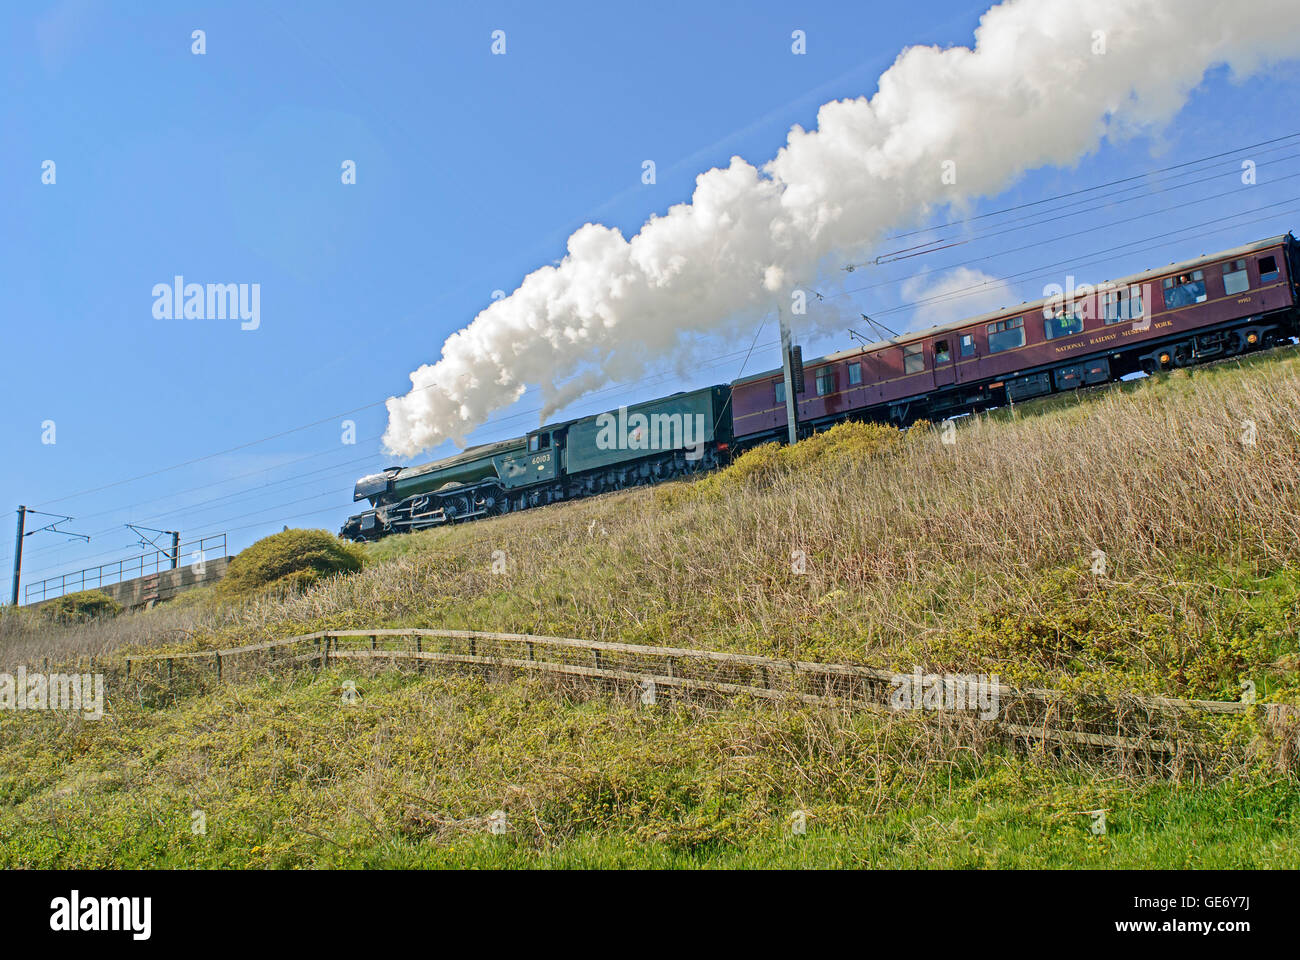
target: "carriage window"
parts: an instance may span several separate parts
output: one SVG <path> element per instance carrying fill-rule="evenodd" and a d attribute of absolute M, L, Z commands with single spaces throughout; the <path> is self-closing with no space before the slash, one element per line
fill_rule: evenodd
<path fill-rule="evenodd" d="M 831 367 L 827 366 L 818 369 L 816 376 L 816 387 L 818 396 L 824 396 L 833 392 L 834 386 L 834 372 Z"/>
<path fill-rule="evenodd" d="M 1207 301 L 1206 290 L 1202 270 L 1197 270 L 1163 279 L 1165 309 L 1173 309 Z"/>
<path fill-rule="evenodd" d="M 849 385 L 858 385 L 862 383 L 861 366 L 860 362 L 854 362 L 849 364 L 848 370 L 849 372 Z"/>
<path fill-rule="evenodd" d="M 1141 287 L 1133 286 L 1126 290 L 1121 289 L 1105 292 L 1103 302 L 1103 315 L 1104 323 L 1108 325 L 1140 318 L 1143 312 L 1143 301 Z"/>
<path fill-rule="evenodd" d="M 1066 308 L 1059 308 L 1054 315 L 1044 315 L 1044 330 L 1046 339 L 1050 340 L 1079 333 L 1083 330 L 1082 302 Z"/>
<path fill-rule="evenodd" d="M 925 370 L 923 349 L 924 345 L 920 343 L 905 345 L 903 349 L 903 358 L 904 374 L 910 374 Z"/>
<path fill-rule="evenodd" d="M 946 363 L 951 359 L 947 341 L 936 341 L 934 347 L 934 359 L 936 364 Z"/>
<path fill-rule="evenodd" d="M 972 334 L 963 334 L 960 340 L 960 349 L 962 357 L 970 357 L 975 355 L 975 342 Z"/>
<path fill-rule="evenodd" d="M 1260 283 L 1270 283 L 1276 281 L 1279 275 L 1276 259 L 1274 255 L 1270 255 L 1259 259 Z"/>
<path fill-rule="evenodd" d="M 1235 260 L 1222 264 L 1225 292 L 1229 295 L 1239 294 L 1249 289 L 1249 280 L 1245 260 Z"/>
<path fill-rule="evenodd" d="M 989 323 L 987 327 L 989 352 L 993 353 L 1025 346 L 1025 336 L 1023 326 L 1023 316 Z"/>
<path fill-rule="evenodd" d="M 1121 300 L 1122 296 L 1120 292 L 1111 291 L 1103 293 L 1102 312 L 1104 324 L 1112 324 L 1120 321 L 1120 315 L 1122 307 Z"/>
<path fill-rule="evenodd" d="M 783 380 L 774 381 L 774 393 L 775 403 L 779 405 L 784 404 L 786 399 L 785 394 L 785 385 Z"/>

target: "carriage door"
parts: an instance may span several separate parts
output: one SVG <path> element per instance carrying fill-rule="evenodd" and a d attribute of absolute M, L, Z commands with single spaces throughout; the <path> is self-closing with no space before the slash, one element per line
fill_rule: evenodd
<path fill-rule="evenodd" d="M 934 341 L 932 346 L 934 382 L 936 389 L 954 384 L 953 338 L 945 337 Z"/>

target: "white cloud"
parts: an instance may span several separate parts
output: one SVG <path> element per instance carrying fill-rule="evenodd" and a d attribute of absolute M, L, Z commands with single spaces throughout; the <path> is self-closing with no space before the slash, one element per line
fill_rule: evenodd
<path fill-rule="evenodd" d="M 984 312 L 1019 303 L 1021 299 L 1006 281 L 973 268 L 959 267 L 939 274 L 927 274 L 905 280 L 901 289 L 903 298 L 907 303 L 917 303 L 906 330 L 918 330 L 976 315 Z"/>

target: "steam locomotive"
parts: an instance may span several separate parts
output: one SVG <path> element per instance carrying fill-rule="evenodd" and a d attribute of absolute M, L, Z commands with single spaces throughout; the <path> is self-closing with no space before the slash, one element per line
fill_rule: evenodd
<path fill-rule="evenodd" d="M 802 393 L 797 396 L 797 424 L 801 437 L 845 419 L 875 420 L 905 426 L 919 419 L 937 420 L 1118 379 L 1136 372 L 1154 373 L 1264 349 L 1300 333 L 1300 247 L 1290 233 L 1100 284 L 1057 289 L 1044 298 L 805 362 Z M 368 500 L 371 508 L 347 519 L 339 536 L 357 541 L 525 509 L 708 471 L 742 450 L 788 436 L 783 373 L 778 369 L 596 415 L 543 426 L 520 437 L 476 446 L 439 461 L 415 467 L 392 467 L 356 481 L 354 502 Z"/>

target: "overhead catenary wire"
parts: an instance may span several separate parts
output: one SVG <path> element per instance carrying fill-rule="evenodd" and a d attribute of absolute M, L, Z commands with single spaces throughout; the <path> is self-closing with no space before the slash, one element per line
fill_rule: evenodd
<path fill-rule="evenodd" d="M 915 307 L 956 300 L 975 295 L 990 283 L 1037 275 L 1061 266 L 1072 265 L 1076 267 L 1088 265 L 1079 261 L 1078 256 L 1050 264 L 1042 265 L 1001 277 L 992 278 L 975 285 L 935 296 L 922 298 L 875 311 L 876 315 L 887 315 Z M 1300 200 L 1300 197 L 1293 197 L 1250 210 L 1218 217 L 1192 224 L 1174 231 L 1141 238 L 1108 248 L 1104 251 L 1096 251 L 1081 256 L 1088 258 L 1103 253 L 1113 254 L 1091 262 L 1098 263 L 1120 258 L 1112 252 L 1125 247 L 1138 246 L 1162 240 L 1166 241 L 1183 233 L 1194 231 L 1256 212 Z M 300 498 L 245 514 L 240 514 L 228 519 L 240 519 L 260 513 L 277 510 L 304 501 Z M 840 296 L 845 296 L 857 291 L 853 290 L 826 296 L 831 299 Z M 326 491 L 304 499 L 315 499 L 327 495 L 331 491 Z M 57 566 L 40 568 L 36 572 L 44 572 L 50 569 L 55 569 Z M 746 355 L 752 354 L 752 344 Z M 739 350 L 727 356 L 739 355 Z M 633 386 L 640 381 L 630 381 Z M 176 512 L 180 512 L 185 508 L 178 508 Z M 221 532 L 216 527 L 213 532 Z M 89 557 L 101 556 L 106 554 L 100 554 Z M 155 516 L 164 516 L 170 514 L 161 514 Z M 641 380 L 652 379 L 648 377 Z M 1261 220 L 1270 218 L 1258 218 Z M 620 388 L 626 385 L 620 384 Z M 1236 224 L 1241 226 L 1246 224 Z"/>
<path fill-rule="evenodd" d="M 878 315 L 887 314 L 918 306 L 961 299 L 974 295 L 990 282 L 1040 274 L 1059 266 L 1070 264 L 1077 266 L 1082 265 L 1076 257 L 1051 264 L 1043 265 L 1003 277 L 991 278 L 986 282 L 932 297 L 922 298 L 877 311 Z M 1123 256 L 1113 254 L 1114 250 L 1127 246 L 1139 246 L 1159 240 L 1166 240 L 1179 234 L 1202 229 L 1206 227 L 1278 205 L 1300 201 L 1300 195 L 1248 211 L 1219 217 L 1187 226 L 1178 231 L 1141 238 L 1116 247 L 1083 255 L 1087 258 L 1101 254 L 1112 254 L 1092 262 L 1104 262 Z M 333 495 L 333 490 L 320 493 L 238 515 L 227 519 L 233 520 L 277 510 L 326 495 Z M 221 532 L 215 526 L 213 532 Z M 752 353 L 752 345 L 748 353 Z"/>
<path fill-rule="evenodd" d="M 292 481 L 291 487 L 307 485 L 299 482 L 301 475 L 296 475 L 276 481 L 230 492 L 209 500 L 147 515 L 146 519 L 156 521 L 164 517 L 185 514 L 204 504 L 246 495 L 253 492 Z M 673 375 L 673 371 L 657 371 L 635 380 L 620 382 L 590 395 L 597 395 L 628 390 L 649 382 L 660 381 Z M 741 355 L 744 351 L 737 350 L 711 358 L 695 366 L 699 369 L 708 368 L 721 365 Z M 81 561 L 116 555 L 130 548 L 134 544 L 126 544 L 81 557 Z M 498 424 L 522 418 L 540 412 L 540 409 L 515 412 L 503 417 L 494 418 L 489 422 Z M 327 453 L 332 451 L 324 451 L 319 454 L 312 454 L 288 463 L 252 471 L 240 476 L 249 476 L 282 469 L 287 465 Z M 332 465 L 310 473 L 317 474 L 351 464 L 372 460 L 375 456 L 367 456 L 342 464 Z M 35 569 L 31 573 L 39 573 L 63 567 L 63 562 Z M 87 516 L 91 517 L 120 512 L 128 507 L 104 510 Z M 200 489 L 228 482 L 234 478 L 229 478 L 201 485 L 190 489 Z M 96 535 L 115 531 L 118 527 L 112 526 Z M 59 549 L 67 545 L 56 544 L 45 549 Z M 242 514 L 232 519 L 238 519 L 252 514 Z M 220 533 L 221 529 L 214 529 L 213 533 Z M 378 439 L 377 435 L 367 439 Z M 751 343 L 750 352 L 755 348 Z M 337 494 L 332 487 L 330 492 Z"/>
<path fill-rule="evenodd" d="M 165 494 L 162 499 L 168 499 L 186 493 L 221 485 L 242 478 L 277 471 L 290 465 L 332 453 L 335 447 L 327 450 L 315 452 L 283 463 L 261 468 L 231 477 L 213 481 Z M 656 371 L 636 379 L 619 382 L 591 393 L 586 396 L 601 396 L 673 376 L 672 371 Z M 78 515 L 80 519 L 84 520 L 132 509 L 150 504 L 159 498 L 150 498 L 136 503 L 100 510 L 95 513 Z M 542 412 L 540 407 L 527 410 L 514 412 L 485 421 L 484 426 L 497 425 Z M 711 358 L 697 366 L 704 367 L 720 365 L 741 354 L 740 350 Z M 219 453 L 173 466 L 178 467 L 223 454 Z M 302 430 L 332 420 L 335 418 L 327 418 L 304 426 Z M 375 435 L 360 441 L 367 442 L 379 439 L 383 435 Z M 98 535 L 115 530 L 115 526 L 102 531 Z M 252 441 L 244 446 L 250 446 L 263 441 Z M 173 468 L 163 468 L 153 473 L 160 473 Z M 379 455 L 372 455 L 362 459 L 374 459 Z M 161 514 L 153 514 L 150 518 L 156 518 Z M 68 499 L 75 495 L 70 495 L 60 499 Z M 55 545 L 49 549 L 57 549 L 59 545 Z M 237 495 L 240 491 L 230 494 Z"/>
<path fill-rule="evenodd" d="M 1000 257 L 1040 248 L 1042 243 L 1029 243 L 960 261 L 922 270 L 902 277 L 896 277 L 826 295 L 836 297 L 894 285 L 906 280 L 920 278 L 944 271 L 983 262 Z M 1148 211 L 1074 231 L 1073 236 L 1088 234 L 1147 219 L 1153 214 Z M 1252 185 L 1241 187 L 1189 201 L 1181 205 L 1182 209 L 1216 200 L 1246 191 L 1256 191 L 1261 188 Z M 1300 177 L 1300 172 L 1279 177 L 1270 182 L 1270 186 Z"/>
<path fill-rule="evenodd" d="M 1176 170 L 1265 146 L 1272 146 L 1271 150 L 1261 151 L 1267 153 L 1294 145 L 1283 141 L 1294 141 L 1300 137 L 1300 130 L 1277 137 L 1233 148 L 1229 150 L 1109 181 L 1088 187 L 1077 189 L 971 216 L 889 235 L 885 240 L 905 239 L 923 233 L 972 223 L 1008 213 L 1039 206 L 1125 183 L 1130 183 Z M 1089 198 L 1086 202 L 1092 202 L 1099 198 Z"/>
<path fill-rule="evenodd" d="M 908 248 L 917 252 L 899 251 L 899 255 L 877 260 L 881 265 L 924 256 L 933 252 L 965 245 L 981 239 L 1006 235 L 1093 212 L 1090 208 L 1047 217 L 1017 226 L 994 230 L 977 236 L 957 239 L 937 245 L 933 243 L 923 245 L 919 248 Z M 1151 191 L 1141 199 L 1156 196 L 1175 190 L 1180 190 L 1222 178 L 1223 173 L 1217 173 L 1209 177 L 1174 186 Z M 1258 164 L 1256 169 L 1300 157 L 1299 152 Z M 1223 193 L 1187 202 L 1198 203 L 1221 198 Z M 1252 183 L 1241 186 L 1238 190 L 1251 189 L 1257 186 Z M 1270 182 L 1275 183 L 1291 177 L 1284 177 Z"/>
<path fill-rule="evenodd" d="M 304 424 L 296 426 L 250 441 L 131 477 L 121 479 L 37 503 L 35 507 L 42 507 L 145 479 L 254 446 L 386 404 L 389 398 L 384 398 Z M 1092 191 L 1212 160 L 1250 149 L 1300 137 L 1300 131 L 1173 165 L 1154 171 L 1148 171 L 1089 187 L 1068 191 L 1037 200 L 934 227 L 921 228 L 913 233 L 979 220 L 996 215 L 1075 196 Z M 413 386 L 412 391 L 433 388 L 437 383 L 417 388 Z M 895 234 L 894 238 L 907 237 L 910 233 Z"/>
<path fill-rule="evenodd" d="M 1174 231 L 1160 234 L 1116 245 L 1081 256 L 1100 258 L 1091 261 L 1073 258 L 1035 267 L 1016 273 L 990 278 L 970 286 L 877 310 L 876 315 L 886 315 L 925 305 L 957 299 L 972 295 L 992 283 L 1045 275 L 1064 266 L 1074 267 L 1089 266 L 1121 258 L 1124 254 L 1113 254 L 1115 250 L 1167 239 L 1178 234 L 1199 230 L 1214 223 L 1234 219 L 1239 216 L 1287 204 L 1300 202 L 1300 195 L 1242 213 L 1229 215 Z M 1271 221 L 1280 214 L 1296 212 L 1300 207 L 1294 207 L 1268 216 L 1234 225 L 1234 229 L 1251 223 Z M 1112 254 L 1103 258 L 1100 254 Z"/>
<path fill-rule="evenodd" d="M 387 399 L 376 401 L 299 426 L 280 431 L 262 438 L 233 446 L 217 452 L 194 458 L 166 467 L 123 479 L 75 493 L 66 495 L 38 504 L 38 506 L 45 506 L 145 479 L 244 449 L 333 421 L 346 416 L 383 405 Z M 1257 147 L 1271 145 L 1290 140 L 1300 134 L 1290 134 L 1284 137 L 1280 137 L 1201 158 L 1163 168 L 1158 171 L 1151 171 L 1087 188 L 1067 192 L 1038 200 L 1001 209 L 977 216 L 951 222 L 948 226 L 968 223 L 1023 209 L 1045 205 L 1059 199 L 1078 196 L 1107 187 L 1141 180 L 1157 173 L 1186 168 L 1215 159 Z M 959 299 L 969 291 L 969 295 L 973 295 L 986 286 L 989 281 L 958 291 L 950 291 L 935 297 L 928 297 L 880 310 L 872 311 L 878 315 L 894 313 L 909 307 L 955 299 Z M 237 490 L 208 500 L 177 507 L 161 513 L 152 514 L 151 518 L 175 515 L 197 510 L 207 504 L 246 495 L 249 490 Z M 826 295 L 831 298 L 842 297 L 867 290 L 902 282 L 911 277 L 903 277 Z M 240 475 L 242 477 L 284 469 L 294 463 L 325 455 L 332 451 L 320 451 L 322 452 L 307 455 L 296 460 Z M 637 384 L 668 377 L 672 373 L 657 373 L 652 375 L 612 386 L 601 392 L 611 392 L 629 387 Z M 982 262 L 1011 253 L 1039 246 L 1039 243 L 1001 251 L 964 261 L 960 265 Z M 1196 185 L 1215 178 L 1207 177 L 1191 182 L 1151 191 L 1141 199 Z M 1029 224 L 1024 227 L 1017 227 L 1009 229 L 1002 229 L 1006 224 L 997 224 L 997 232 L 990 233 L 986 236 L 997 236 L 1034 226 L 1039 226 L 1057 217 Z M 193 490 L 202 489 L 231 482 L 238 478 L 228 478 L 215 481 L 192 488 L 188 491 L 180 491 L 165 495 L 164 499 L 174 497 Z M 524 416 L 533 411 L 517 412 L 506 417 L 489 419 L 485 424 L 501 423 Z M 296 487 L 301 477 L 297 475 L 252 488 L 256 490 L 265 487 L 276 486 L 293 480 Z M 1207 202 L 1240 191 L 1234 190 L 1221 193 L 1191 201 L 1187 204 Z M 904 237 L 929 230 L 941 229 L 946 225 L 936 225 L 908 233 L 892 235 L 896 238 Z M 1032 270 L 1009 275 L 1009 277 L 995 279 L 1009 279 L 1048 269 L 1048 267 L 1039 267 Z M 910 276 L 924 276 L 943 269 L 951 269 L 953 265 L 924 270 Z M 1300 155 L 1294 155 L 1263 162 L 1260 166 L 1282 162 Z M 1146 214 L 1121 219 L 1118 223 L 1133 222 L 1151 214 Z M 1087 233 L 1115 225 L 1115 223 L 1089 228 L 1077 233 Z M 318 474 L 328 470 L 340 469 L 344 464 L 328 466 L 312 473 Z M 1128 247 L 1147 240 L 1135 241 L 1110 248 L 1112 250 Z M 61 549 L 66 544 L 55 544 L 39 549 L 44 550 Z M 104 515 L 116 511 L 111 509 L 88 515 L 92 517 Z M 749 356 L 753 354 L 754 344 L 751 344 L 744 363 L 748 363 Z M 364 457 L 346 462 L 355 463 L 372 458 Z M 1297 176 L 1291 175 L 1271 182 L 1275 183 Z M 1216 218 L 1216 220 L 1231 219 L 1239 214 L 1233 214 L 1226 218 Z M 1064 264 L 1077 262 L 1073 259 L 1058 262 Z M 1131 192 L 1136 187 L 1126 187 L 1123 192 Z M 1179 232 L 1185 232 L 1195 227 L 1182 228 Z M 137 506 L 153 501 L 143 501 L 133 506 Z M 1273 147 L 1273 151 L 1287 148 L 1285 147 Z M 431 384 L 422 389 L 427 389 L 437 384 Z M 1161 235 L 1166 238 L 1177 234 Z M 1073 216 L 1078 214 L 1065 214 L 1061 216 Z M 1190 174 L 1202 171 L 1189 171 Z M 1244 189 L 1257 189 L 1249 186 Z M 1115 256 L 1105 259 L 1117 259 Z M 982 239 L 980 236 L 972 239 Z M 1131 198 L 1135 201 L 1140 198 Z M 1288 199 L 1284 203 L 1292 201 Z"/>

